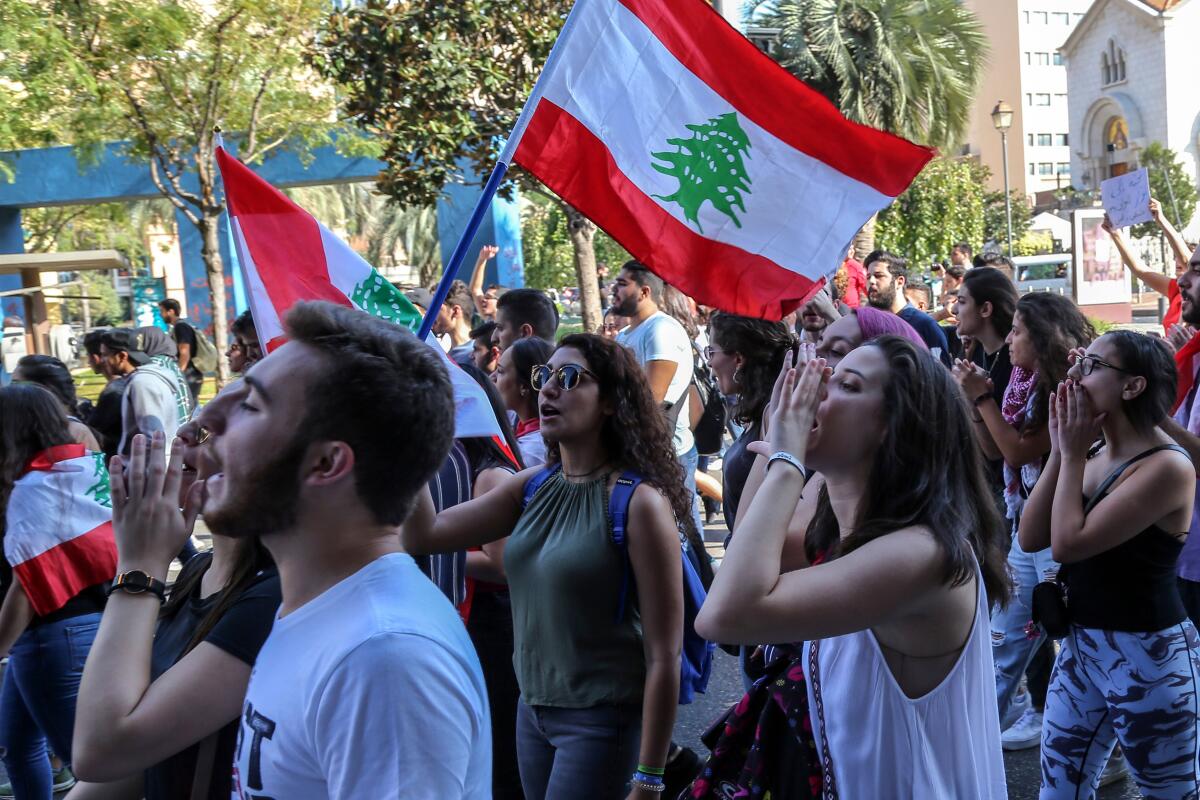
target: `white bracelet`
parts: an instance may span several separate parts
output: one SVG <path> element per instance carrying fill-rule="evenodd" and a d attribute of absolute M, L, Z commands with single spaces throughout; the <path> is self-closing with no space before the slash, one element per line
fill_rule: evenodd
<path fill-rule="evenodd" d="M 808 474 L 806 469 L 800 460 L 790 453 L 785 451 L 779 451 L 772 454 L 768 459 L 766 466 L 768 471 L 772 464 L 777 461 L 783 461 L 790 464 L 798 470 L 804 480 L 807 480 Z"/>

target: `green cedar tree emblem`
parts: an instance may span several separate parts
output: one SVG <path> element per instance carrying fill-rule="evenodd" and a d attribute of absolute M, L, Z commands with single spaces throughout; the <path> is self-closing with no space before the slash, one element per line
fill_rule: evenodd
<path fill-rule="evenodd" d="M 92 454 L 94 463 L 94 472 L 93 476 L 96 480 L 95 484 L 88 488 L 85 493 L 92 498 L 99 504 L 108 508 L 112 507 L 110 488 L 110 480 L 108 471 L 105 465 L 105 454 L 98 452 Z"/>
<path fill-rule="evenodd" d="M 667 143 L 676 147 L 675 151 L 651 152 L 652 157 L 667 164 L 652 164 L 655 170 L 679 180 L 679 188 L 671 195 L 653 195 L 658 198 L 681 206 L 685 217 L 704 233 L 697 214 L 705 201 L 727 216 L 740 228 L 741 223 L 734 212 L 734 207 L 745 214 L 743 193 L 749 193 L 751 181 L 746 170 L 743 157 L 750 149 L 749 138 L 739 124 L 736 113 L 731 112 L 709 119 L 706 123 L 684 125 L 693 134 L 690 139 L 670 138 Z"/>
<path fill-rule="evenodd" d="M 415 322 L 419 323 L 420 317 L 403 293 L 376 271 L 372 270 L 370 274 L 355 287 L 350 297 L 352 303 L 369 314 L 397 324 L 412 328 Z"/>

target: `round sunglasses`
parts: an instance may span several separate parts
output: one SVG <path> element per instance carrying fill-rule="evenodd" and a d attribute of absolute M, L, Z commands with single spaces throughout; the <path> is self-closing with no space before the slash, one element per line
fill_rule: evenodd
<path fill-rule="evenodd" d="M 560 388 L 565 391 L 574 390 L 580 383 L 583 375 L 589 376 L 594 380 L 598 381 L 598 377 L 592 372 L 579 364 L 567 364 L 555 369 L 545 364 L 534 366 L 531 373 L 531 385 L 535 390 L 540 391 L 550 382 L 552 375 L 556 379 Z"/>

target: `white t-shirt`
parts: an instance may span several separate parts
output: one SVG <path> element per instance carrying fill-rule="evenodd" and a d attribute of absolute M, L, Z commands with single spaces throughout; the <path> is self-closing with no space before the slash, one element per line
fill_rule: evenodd
<path fill-rule="evenodd" d="M 693 357 L 690 339 L 682 325 L 676 320 L 660 310 L 636 327 L 626 327 L 617 334 L 616 341 L 632 350 L 639 363 L 644 367 L 651 361 L 673 361 L 679 365 L 668 387 L 665 402 L 672 403 L 683 401 L 673 438 L 676 455 L 683 455 L 693 448 L 694 440 L 689 421 L 689 410 L 685 395 L 693 377 Z"/>
<path fill-rule="evenodd" d="M 314 800 L 354 798 L 484 800 L 491 797 L 491 735 L 486 690 L 480 665 L 463 623 L 449 602 L 406 554 L 396 553 L 381 557 L 285 617 L 278 618 L 257 659 L 248 688 L 234 760 L 233 799 Z"/>

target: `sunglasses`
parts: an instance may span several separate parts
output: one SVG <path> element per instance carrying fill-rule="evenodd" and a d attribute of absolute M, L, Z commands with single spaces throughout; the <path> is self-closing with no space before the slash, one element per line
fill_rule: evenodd
<path fill-rule="evenodd" d="M 535 390 L 540 391 L 550 382 L 551 376 L 555 377 L 562 390 L 567 391 L 572 390 L 578 386 L 583 375 L 587 375 L 598 381 L 598 377 L 594 373 L 578 364 L 567 364 L 555 369 L 547 365 L 538 365 L 533 368 L 531 374 L 531 385 Z"/>

